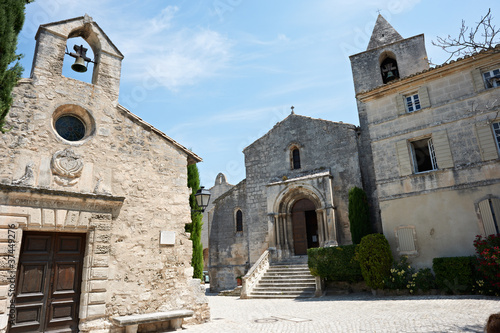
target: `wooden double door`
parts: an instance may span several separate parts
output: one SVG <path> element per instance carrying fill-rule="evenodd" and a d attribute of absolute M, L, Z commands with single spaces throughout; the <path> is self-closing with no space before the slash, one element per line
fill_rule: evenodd
<path fill-rule="evenodd" d="M 293 237 L 294 251 L 295 255 L 303 255 L 307 254 L 307 249 L 310 248 L 319 247 L 318 227 L 317 216 L 314 203 L 307 199 L 300 199 L 292 206 L 292 217 Z"/>
<path fill-rule="evenodd" d="M 15 333 L 20 332 L 78 332 L 78 320 L 83 263 L 85 247 L 85 234 L 32 232 L 27 231 L 23 234 L 22 246 L 17 273 L 15 312 L 14 322 L 10 327 L 9 332 Z"/>

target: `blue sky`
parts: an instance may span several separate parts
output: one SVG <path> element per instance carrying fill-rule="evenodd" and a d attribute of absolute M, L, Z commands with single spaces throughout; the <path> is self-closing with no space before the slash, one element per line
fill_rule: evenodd
<path fill-rule="evenodd" d="M 167 1 L 97 0 L 37 0 L 27 6 L 25 26 L 19 37 L 19 52 L 24 54 L 25 77 L 29 77 L 35 44 L 34 36 L 40 24 L 81 16 L 88 12 L 125 56 L 122 65 L 120 103 L 145 120 L 202 157 L 204 161 L 198 165 L 203 186 L 211 187 L 218 172 L 225 173 L 230 183 L 235 184 L 245 177 L 243 148 L 267 132 L 274 124 L 288 116 L 292 104 L 297 114 L 358 125 L 358 119 L 349 56 L 365 50 L 379 11 L 404 38 L 424 33 L 428 55 L 433 63 L 440 64 L 447 59 L 447 54 L 430 43 L 438 36 L 457 35 L 462 19 L 472 25 L 491 8 L 498 26 L 500 15 L 500 2 L 495 0 L 455 1 L 402 0 L 344 1 L 311 0 L 307 1 L 287 0 L 171 0 Z"/>

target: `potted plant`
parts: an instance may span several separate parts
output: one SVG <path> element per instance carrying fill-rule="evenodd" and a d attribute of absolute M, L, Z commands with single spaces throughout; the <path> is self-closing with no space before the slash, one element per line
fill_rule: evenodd
<path fill-rule="evenodd" d="M 242 286 L 242 276 L 238 276 L 236 277 L 237 285 L 238 286 Z"/>

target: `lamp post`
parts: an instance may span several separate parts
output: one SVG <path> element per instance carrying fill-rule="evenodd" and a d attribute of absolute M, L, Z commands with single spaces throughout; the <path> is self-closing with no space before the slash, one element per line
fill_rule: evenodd
<path fill-rule="evenodd" d="M 195 196 L 197 204 L 201 209 L 199 210 L 195 210 L 193 211 L 204 212 L 204 210 L 208 205 L 210 199 L 211 193 L 202 186 L 201 186 L 199 190 L 196 192 Z"/>

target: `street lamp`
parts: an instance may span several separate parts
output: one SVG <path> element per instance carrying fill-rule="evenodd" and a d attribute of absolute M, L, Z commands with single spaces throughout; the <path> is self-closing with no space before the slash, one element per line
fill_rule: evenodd
<path fill-rule="evenodd" d="M 211 193 L 202 186 L 201 186 L 199 190 L 196 192 L 195 196 L 197 204 L 197 205 L 202 209 L 198 211 L 204 212 L 204 210 L 208 205 L 210 199 Z"/>

